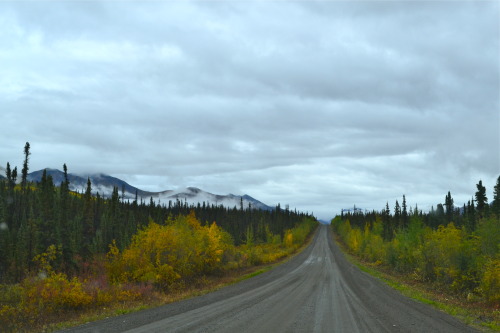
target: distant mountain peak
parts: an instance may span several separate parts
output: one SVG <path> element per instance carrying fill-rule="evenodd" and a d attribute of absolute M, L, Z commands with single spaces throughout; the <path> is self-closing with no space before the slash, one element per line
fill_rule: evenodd
<path fill-rule="evenodd" d="M 191 192 L 196 193 L 200 193 L 198 192 L 203 191 L 196 187 L 187 187 L 187 191 L 188 190 Z"/>
<path fill-rule="evenodd" d="M 222 205 L 228 208 L 240 207 L 242 202 L 245 209 L 250 206 L 255 209 L 272 210 L 273 208 L 265 204 L 246 194 L 241 196 L 232 194 L 224 195 L 214 194 L 192 186 L 183 189 L 171 190 L 167 190 L 159 192 L 150 192 L 139 189 L 118 178 L 101 173 L 89 174 L 74 174 L 68 173 L 69 187 L 72 191 L 83 193 L 87 187 L 87 179 L 90 179 L 93 194 L 99 194 L 104 197 L 111 197 L 114 187 L 118 188 L 119 193 L 127 200 L 134 200 L 136 196 L 142 200 L 149 200 L 151 197 L 154 201 L 164 203 L 180 201 L 193 205 L 204 203 L 211 205 Z M 55 185 L 60 185 L 64 178 L 64 173 L 57 169 L 46 168 L 32 172 L 28 174 L 28 181 L 38 182 L 41 180 L 44 170 L 51 176 Z"/>

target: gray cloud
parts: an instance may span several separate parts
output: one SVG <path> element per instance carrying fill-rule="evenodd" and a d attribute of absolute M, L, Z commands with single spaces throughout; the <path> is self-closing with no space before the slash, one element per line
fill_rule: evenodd
<path fill-rule="evenodd" d="M 21 166 L 24 141 L 32 144 L 31 168 L 60 167 L 66 162 L 72 172 L 105 172 L 124 178 L 132 184 L 151 191 L 193 185 L 217 193 L 247 193 L 271 205 L 279 202 L 328 218 L 351 204 L 377 210 L 406 194 L 409 204 L 425 208 L 442 201 L 449 189 L 458 204 L 469 199 L 479 178 L 491 189 L 500 170 L 499 57 L 499 4 L 495 2 L 266 2 L 4 2 L 0 3 L 0 59 L 1 159 Z"/>

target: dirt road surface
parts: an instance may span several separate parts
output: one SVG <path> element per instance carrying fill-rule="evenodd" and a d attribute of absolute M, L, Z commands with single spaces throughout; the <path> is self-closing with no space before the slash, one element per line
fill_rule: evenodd
<path fill-rule="evenodd" d="M 452 317 L 423 304 L 410 300 L 384 284 L 363 272 L 348 262 L 333 240 L 329 226 L 320 226 L 310 246 L 291 260 L 265 273 L 237 284 L 229 286 L 210 294 L 156 308 L 88 324 L 64 332 L 127 332 L 131 333 L 162 332 L 343 332 L 349 333 L 362 332 L 477 332 Z"/>

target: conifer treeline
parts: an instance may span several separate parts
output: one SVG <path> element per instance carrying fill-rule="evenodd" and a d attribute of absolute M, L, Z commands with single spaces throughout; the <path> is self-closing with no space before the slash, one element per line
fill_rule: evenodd
<path fill-rule="evenodd" d="M 346 214 L 335 217 L 332 221 L 332 228 L 351 252 L 376 265 L 382 265 L 405 275 L 411 280 L 436 283 L 453 293 L 457 293 L 470 301 L 484 301 L 498 308 L 500 304 L 500 179 L 499 176 L 494 191 L 493 202 L 488 204 L 486 190 L 479 180 L 473 200 L 462 207 L 455 209 L 450 191 L 445 197 L 445 203 L 427 213 L 421 211 L 416 207 L 407 211 L 405 197 L 401 208 L 397 201 L 392 215 L 388 203 L 381 212 Z"/>
<path fill-rule="evenodd" d="M 395 232 L 407 229 L 411 218 L 416 217 L 425 225 L 435 230 L 440 226 L 445 226 L 452 222 L 457 228 L 464 228 L 467 233 L 473 233 L 477 228 L 479 221 L 485 218 L 500 218 L 500 175 L 493 190 L 493 201 L 489 205 L 486 193 L 486 189 L 483 185 L 481 180 L 476 184 L 477 190 L 474 195 L 468 203 L 461 206 L 455 206 L 454 201 L 449 190 L 445 198 L 444 204 L 438 203 L 435 210 L 433 206 L 429 212 L 424 212 L 418 208 L 418 205 L 408 208 L 405 195 L 403 195 L 401 206 L 397 199 L 392 211 L 388 202 L 382 210 L 378 211 L 363 212 L 361 211 L 341 213 L 340 219 L 345 221 L 349 220 L 351 226 L 363 229 L 368 224 L 372 225 L 376 220 L 381 221 L 383 226 L 382 235 L 385 241 L 390 241 L 394 236 Z"/>
<path fill-rule="evenodd" d="M 27 181 L 30 151 L 29 142 L 24 149 L 25 157 L 20 181 L 18 181 L 17 168 L 12 169 L 7 162 L 6 179 L 0 179 L 0 282 L 18 282 L 34 269 L 32 259 L 37 255 L 46 251 L 50 245 L 58 246 L 62 254 L 58 261 L 59 270 L 70 274 L 77 273 L 83 263 L 95 256 L 107 252 L 114 239 L 118 248 L 123 249 L 130 244 L 131 238 L 139 228 L 146 226 L 151 220 L 162 224 L 168 219 L 194 211 L 197 218 L 204 223 L 215 222 L 231 235 L 236 245 L 249 241 L 256 242 L 265 241 L 266 231 L 283 237 L 285 230 L 292 228 L 308 214 L 282 209 L 279 205 L 272 211 L 258 210 L 247 207 L 229 208 L 204 203 L 196 205 L 189 205 L 180 201 L 166 205 L 157 204 L 151 199 L 148 203 L 136 200 L 130 201 L 121 200 L 118 188 L 114 188 L 111 198 L 105 198 L 98 194 L 92 196 L 92 183 L 88 180 L 86 191 L 82 194 L 70 192 L 67 167 L 63 165 L 64 179 L 60 184 L 54 184 L 52 177 L 44 172 L 39 183 L 31 183 Z"/>

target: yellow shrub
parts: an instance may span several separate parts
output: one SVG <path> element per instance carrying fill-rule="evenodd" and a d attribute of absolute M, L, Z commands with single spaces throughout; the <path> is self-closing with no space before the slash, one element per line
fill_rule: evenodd
<path fill-rule="evenodd" d="M 152 222 L 145 228 L 141 230 L 133 237 L 131 245 L 120 254 L 112 244 L 108 256 L 108 273 L 113 282 L 141 282 L 152 283 L 161 288 L 168 288 L 174 284 L 204 274 L 222 269 L 225 263 L 224 259 L 229 258 L 233 248 L 231 237 L 214 223 L 209 226 L 202 226 L 193 214 L 186 216 L 181 216 L 169 221 L 168 225 L 163 226 Z"/>
<path fill-rule="evenodd" d="M 385 249 L 383 240 L 381 236 L 371 233 L 364 236 L 363 242 L 364 246 L 362 254 L 364 259 L 372 261 L 378 261 L 382 260 L 385 256 Z"/>
<path fill-rule="evenodd" d="M 61 273 L 55 275 L 55 273 L 44 279 L 28 279 L 23 282 L 23 293 L 22 306 L 27 309 L 38 313 L 38 311 L 48 313 L 64 310 L 79 308 L 89 305 L 92 301 L 92 297 L 83 290 L 82 284 L 76 277 L 69 281 L 66 275 Z"/>
<path fill-rule="evenodd" d="M 49 274 L 53 273 L 53 269 L 52 265 L 56 259 L 59 254 L 60 256 L 61 252 L 61 248 L 54 245 L 50 245 L 45 252 L 38 255 L 33 258 L 33 262 L 38 266 L 39 271 L 45 273 L 45 274 Z"/>
<path fill-rule="evenodd" d="M 361 241 L 361 236 L 362 238 L 361 232 L 358 228 L 354 228 L 348 233 L 347 240 L 347 244 L 350 250 L 354 252 L 354 253 L 358 253 L 358 251 L 360 247 Z"/>
<path fill-rule="evenodd" d="M 436 279 L 441 282 L 450 283 L 457 278 L 459 270 L 457 268 L 459 262 L 463 234 L 462 230 L 457 228 L 451 223 L 445 227 L 440 225 L 437 231 L 428 232 L 425 238 L 422 250 L 423 260 L 421 269 L 425 277 L 432 280 Z"/>
<path fill-rule="evenodd" d="M 494 259 L 489 261 L 488 261 L 484 268 L 484 272 L 480 284 L 480 290 L 484 296 L 489 302 L 499 304 L 500 302 L 500 259 Z"/>
<path fill-rule="evenodd" d="M 295 250 L 303 244 L 307 237 L 314 229 L 318 224 L 318 222 L 311 218 L 305 218 L 293 228 L 285 231 L 284 236 L 284 240 L 283 242 L 285 247 L 289 249 Z M 279 238 L 278 238 L 272 239 L 274 244 Z"/>
<path fill-rule="evenodd" d="M 285 234 L 285 245 L 288 249 L 289 248 L 293 247 L 293 235 L 291 231 L 290 230 L 286 230 L 288 231 Z"/>

